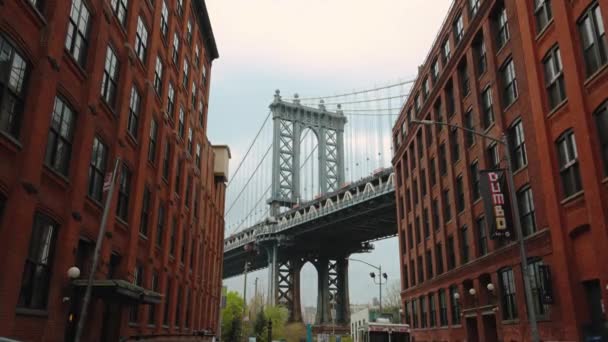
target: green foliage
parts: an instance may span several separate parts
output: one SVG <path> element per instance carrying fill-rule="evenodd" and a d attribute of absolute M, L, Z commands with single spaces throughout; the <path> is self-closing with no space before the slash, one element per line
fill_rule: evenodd
<path fill-rule="evenodd" d="M 266 307 L 264 311 L 267 320 L 272 321 L 272 338 L 277 339 L 284 338 L 285 334 L 284 332 L 288 317 L 288 311 L 285 307 L 281 306 L 274 306 L 270 307 Z"/>
<path fill-rule="evenodd" d="M 236 341 L 240 340 L 241 332 L 243 328 L 243 324 L 242 320 L 243 312 L 244 302 L 237 292 L 231 291 L 227 293 L 226 302 L 226 307 L 221 311 L 222 323 L 222 340 L 227 341 Z"/>
<path fill-rule="evenodd" d="M 267 321 L 265 316 L 263 312 L 259 311 L 256 315 L 256 317 L 253 328 L 253 334 L 256 338 L 257 341 L 263 341 L 266 339 L 267 331 Z"/>
<path fill-rule="evenodd" d="M 290 323 L 292 324 L 288 324 L 285 326 L 284 335 L 284 339 L 285 337 L 287 342 L 299 342 L 306 339 L 306 326 L 302 323 Z"/>

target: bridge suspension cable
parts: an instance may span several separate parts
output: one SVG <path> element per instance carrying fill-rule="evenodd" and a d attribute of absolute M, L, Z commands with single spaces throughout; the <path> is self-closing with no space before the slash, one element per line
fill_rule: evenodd
<path fill-rule="evenodd" d="M 317 100 L 334 98 L 345 97 L 367 93 L 382 90 L 413 83 L 417 80 L 413 79 L 411 80 L 403 81 L 385 86 L 368 89 L 341 94 L 316 97 L 300 98 L 298 99 L 302 101 Z M 288 98 L 285 100 L 293 101 L 295 98 Z"/>

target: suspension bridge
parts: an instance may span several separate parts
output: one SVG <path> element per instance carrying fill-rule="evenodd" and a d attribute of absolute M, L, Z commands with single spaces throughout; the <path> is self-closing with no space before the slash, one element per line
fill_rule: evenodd
<path fill-rule="evenodd" d="M 316 268 L 318 275 L 317 311 L 315 321 L 318 329 L 337 328 L 347 329 L 349 321 L 348 274 L 348 255 L 373 250 L 373 241 L 397 235 L 397 223 L 394 189 L 395 178 L 391 166 L 392 151 L 391 132 L 403 104 L 407 98 L 412 81 L 406 80 L 368 89 L 327 96 L 302 98 L 297 95 L 285 99 L 277 89 L 268 113 L 239 163 L 228 185 L 226 213 L 226 235 L 224 243 L 224 279 L 244 273 L 246 263 L 250 271 L 268 267 L 268 298 L 271 305 L 277 303 L 288 307 L 290 321 L 301 321 L 300 290 L 300 269 L 308 261 Z"/>

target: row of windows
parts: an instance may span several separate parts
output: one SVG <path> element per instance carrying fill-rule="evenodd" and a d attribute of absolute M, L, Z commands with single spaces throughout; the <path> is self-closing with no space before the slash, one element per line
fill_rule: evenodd
<path fill-rule="evenodd" d="M 56 249 L 56 242 L 58 234 L 59 226 L 56 222 L 41 212 L 37 212 L 34 216 L 34 220 L 31 237 L 21 279 L 21 286 L 17 305 L 22 308 L 39 309 L 45 309 L 48 301 L 49 287 L 52 277 L 52 266 Z M 165 327 L 169 325 L 169 312 L 170 302 L 174 300 L 176 309 L 175 326 L 179 328 L 182 324 L 180 316 L 182 308 L 182 298 L 186 304 L 185 328 L 190 327 L 191 322 L 192 302 L 190 298 L 190 289 L 185 287 L 185 296 L 183 296 L 183 287 L 176 282 L 174 284 L 178 289 L 176 297 L 172 298 L 170 275 L 166 277 L 167 287 L 165 293 L 165 308 L 162 322 Z M 77 263 L 85 273 L 90 272 L 86 258 L 92 255 L 93 243 L 84 243 L 82 239 L 78 246 Z M 145 287 L 144 280 L 144 267 L 138 262 L 134 270 L 134 284 L 141 287 Z M 159 275 L 157 271 L 154 270 L 147 288 L 153 291 L 160 292 Z M 109 266 L 109 278 L 114 277 L 121 257 L 113 253 Z M 148 310 L 148 324 L 152 325 L 156 324 L 157 305 L 149 305 Z M 129 322 L 137 323 L 140 309 L 137 305 L 130 309 Z M 195 245 L 190 238 L 190 265 L 194 265 Z M 198 253 L 202 253 L 202 243 L 199 243 Z M 1 197 L 0 205 L 4 205 L 4 197 Z M 2 206 L 0 206 L 0 219 L 2 216 Z"/>
<path fill-rule="evenodd" d="M 411 299 L 405 303 L 405 320 L 414 329 L 440 326 L 461 325 L 462 308 L 471 303 L 464 296 L 470 296 L 466 287 L 473 285 L 470 280 L 465 283 L 465 294 L 460 294 L 457 285 L 450 285 L 447 290 L 443 288 L 419 297 Z M 512 268 L 502 268 L 497 274 L 499 286 L 497 290 L 503 321 L 510 321 L 518 319 L 519 315 L 517 303 L 517 294 L 514 276 Z M 528 272 L 530 273 L 532 293 L 534 298 L 534 307 L 538 317 L 547 318 L 548 312 L 548 305 L 544 303 L 543 298 L 551 286 L 544 274 L 546 269 L 542 259 L 531 259 L 528 264 Z M 450 307 L 450 322 L 448 322 L 448 299 Z M 484 284 L 482 291 L 486 290 Z M 489 274 L 487 278 L 489 284 Z M 489 300 L 489 296 L 484 300 Z"/>
<path fill-rule="evenodd" d="M 413 259 L 410 263 L 404 262 L 404 288 L 411 287 L 444 273 L 443 260 L 443 247 L 441 242 L 436 242 L 434 252 L 435 263 L 433 263 L 433 252 L 429 249 L 424 254 L 426 263 L 426 279 L 424 274 L 422 255 L 419 255 L 417 263 Z M 489 235 L 484 216 L 476 218 L 472 233 L 466 224 L 462 225 L 457 232 L 457 237 L 459 242 L 460 260 L 459 265 L 463 265 L 473 260 L 471 250 L 471 240 L 475 244 L 477 253 L 475 257 L 482 257 L 489 253 Z M 537 231 L 534 203 L 531 186 L 524 186 L 517 193 L 521 224 L 524 237 Z M 414 246 L 421 243 L 421 230 L 419 216 L 414 219 L 414 227 L 409 223 L 406 231 L 401 234 L 401 242 L 404 250 L 413 250 Z M 454 269 L 457 264 L 457 257 L 453 235 L 448 235 L 446 247 L 447 271 Z M 428 220 L 428 211 L 425 207 L 423 211 L 423 231 L 425 240 L 430 239 L 430 224 Z M 432 210 L 433 220 L 439 220 L 439 215 L 437 205 L 437 200 L 433 199 Z M 437 233 L 441 226 L 435 222 L 434 227 Z M 418 277 L 416 279 L 414 271 L 416 263 Z M 409 267 L 412 275 L 408 278 L 407 267 Z M 498 241 L 498 248 L 505 242 Z"/>

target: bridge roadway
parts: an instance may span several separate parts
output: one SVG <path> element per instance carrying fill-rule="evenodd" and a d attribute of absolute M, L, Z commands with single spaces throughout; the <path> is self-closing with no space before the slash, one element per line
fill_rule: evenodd
<path fill-rule="evenodd" d="M 275 218 L 270 218 L 225 239 L 223 277 L 226 279 L 243 273 L 246 261 L 250 263 L 249 272 L 269 266 L 269 294 L 271 304 L 278 303 L 286 306 L 290 311 L 289 321 L 301 321 L 300 291 L 299 276 L 301 268 L 306 262 L 311 262 L 318 271 L 318 293 L 316 321 L 317 326 L 327 326 L 334 321 L 330 308 L 335 307 L 335 323 L 345 328 L 349 322 L 348 273 L 348 258 L 350 254 L 374 249 L 371 242 L 393 236 L 397 234 L 397 223 L 394 188 L 394 174 L 392 168 L 377 170 L 373 175 L 347 185 L 336 191 L 281 213 Z"/>

